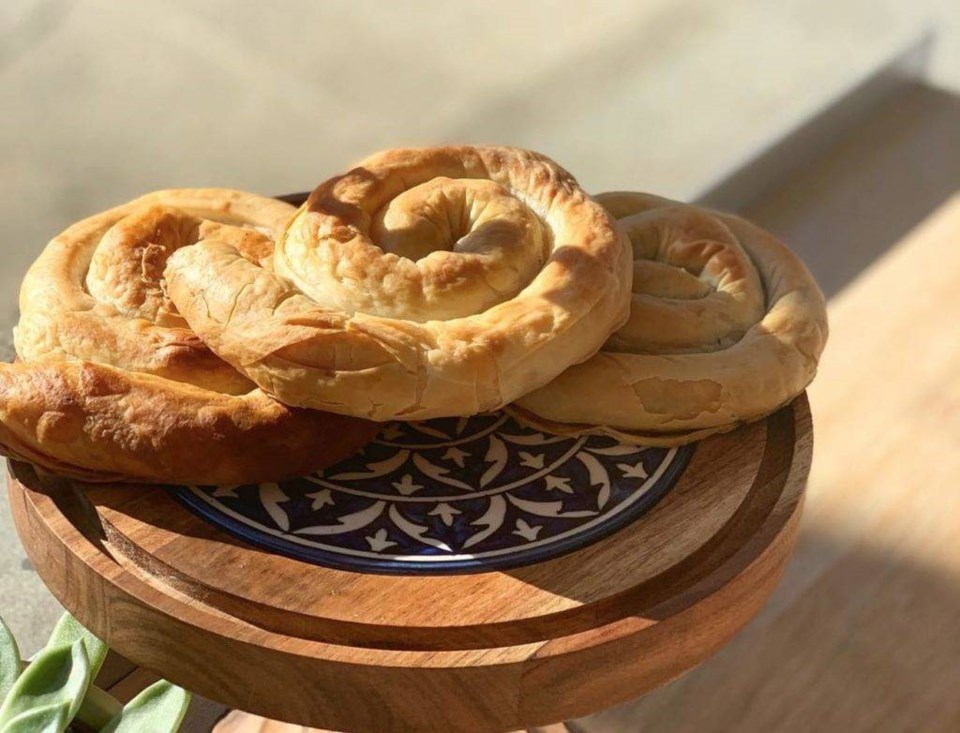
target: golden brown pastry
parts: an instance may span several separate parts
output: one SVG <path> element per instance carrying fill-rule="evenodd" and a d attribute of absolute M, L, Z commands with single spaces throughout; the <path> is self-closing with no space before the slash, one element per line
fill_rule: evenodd
<path fill-rule="evenodd" d="M 813 378 L 828 333 L 823 296 L 804 264 L 773 236 L 740 218 L 642 193 L 616 192 L 596 197 L 618 220 L 632 242 L 634 259 L 633 297 L 630 318 L 594 358 L 571 368 L 549 384 L 523 397 L 511 409 L 518 418 L 543 430 L 559 434 L 582 432 L 607 434 L 629 442 L 654 445 L 672 445 L 690 442 L 765 416 L 799 395 Z"/>
<path fill-rule="evenodd" d="M 273 249 L 273 236 L 295 210 L 289 204 L 242 192 L 217 189 L 188 189 L 157 192 L 76 223 L 50 242 L 23 280 L 20 299 L 21 320 L 14 336 L 19 363 L 0 365 L 0 448 L 6 453 L 68 476 L 85 479 L 217 484 L 276 480 L 309 472 L 351 454 L 376 431 L 373 423 L 314 411 L 291 409 L 272 399 L 210 351 L 188 327 L 164 293 L 162 275 L 168 257 L 174 250 L 198 241 L 226 243 L 254 263 L 269 264 Z"/>
<path fill-rule="evenodd" d="M 499 407 L 550 380 L 570 365 L 590 357 L 628 316 L 632 259 L 627 242 L 606 211 L 585 193 L 570 174 L 542 155 L 512 148 L 464 146 L 387 151 L 370 157 L 352 171 L 321 184 L 287 224 L 278 242 L 272 268 L 249 261 L 227 241 L 205 241 L 172 254 L 166 269 L 169 295 L 195 332 L 219 355 L 284 403 L 380 420 L 466 415 Z"/>

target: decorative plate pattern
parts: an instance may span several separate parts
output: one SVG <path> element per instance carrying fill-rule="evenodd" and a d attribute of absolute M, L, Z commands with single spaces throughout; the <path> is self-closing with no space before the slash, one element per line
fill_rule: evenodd
<path fill-rule="evenodd" d="M 170 489 L 183 504 L 234 536 L 276 552 L 310 562 L 356 571 L 388 573 L 457 573 L 527 565 L 572 551 L 614 532 L 654 505 L 675 483 L 695 448 L 638 448 L 600 436 L 558 437 L 523 427 L 502 411 L 465 418 L 446 418 L 417 423 L 389 423 L 362 452 L 322 472 L 289 482 L 217 487 L 186 486 Z"/>

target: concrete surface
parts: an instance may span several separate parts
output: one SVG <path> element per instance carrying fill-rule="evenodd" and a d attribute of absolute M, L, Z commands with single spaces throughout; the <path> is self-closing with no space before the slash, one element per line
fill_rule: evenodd
<path fill-rule="evenodd" d="M 0 347 L 9 358 L 9 331 L 16 318 L 16 292 L 22 273 L 45 242 L 72 221 L 152 189 L 171 186 L 225 185 L 268 193 L 306 189 L 369 152 L 388 146 L 456 141 L 513 143 L 545 151 L 576 173 L 589 189 L 642 188 L 690 199 L 781 137 L 933 27 L 938 36 L 929 68 L 933 85 L 960 90 L 960 3 L 935 0 L 689 1 L 517 3 L 493 0 L 480 4 L 287 1 L 276 8 L 253 2 L 146 2 L 130 3 L 6 0 L 0 6 L 0 235 Z M 831 253 L 817 244 L 822 228 L 804 225 L 811 211 L 796 204 L 819 191 L 821 206 L 832 207 L 816 177 L 857 167 L 885 144 L 881 132 L 903 142 L 877 164 L 885 171 L 900 171 L 896 150 L 911 154 L 912 173 L 932 195 L 957 180 L 952 173 L 928 175 L 925 162 L 937 160 L 937 145 L 904 143 L 904 117 L 888 111 L 884 130 L 839 143 L 837 164 L 818 163 L 818 171 L 756 205 L 752 213 L 771 226 L 788 228 L 834 287 L 871 258 L 861 251 L 833 276 Z M 27 565 L 4 503 L 0 503 L 0 609 L 28 653 L 39 647 L 60 611 Z M 931 87 L 911 98 L 904 109 L 955 155 L 958 149 L 955 98 Z M 849 180 L 837 190 L 864 210 L 870 203 Z M 861 229 L 861 242 L 874 241 Z"/>

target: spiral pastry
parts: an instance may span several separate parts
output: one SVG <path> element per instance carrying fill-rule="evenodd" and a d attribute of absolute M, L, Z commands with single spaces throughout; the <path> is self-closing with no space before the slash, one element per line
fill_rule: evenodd
<path fill-rule="evenodd" d="M 510 409 L 523 421 L 553 433 L 596 432 L 640 444 L 669 445 L 686 443 L 767 415 L 799 395 L 813 378 L 828 333 L 823 296 L 803 263 L 772 235 L 737 217 L 640 193 L 616 192 L 597 196 L 628 235 L 633 247 L 633 293 L 630 317 L 593 358 L 568 370 L 550 384 L 523 397 Z"/>
<path fill-rule="evenodd" d="M 591 356 L 627 317 L 630 299 L 631 259 L 628 244 L 608 213 L 582 190 L 571 175 L 544 156 L 510 147 L 462 147 L 392 150 L 372 156 L 351 171 L 322 183 L 290 220 L 279 239 L 272 267 L 261 267 L 224 241 L 205 241 L 173 253 L 166 268 L 168 291 L 181 314 L 212 350 L 269 393 L 286 403 L 384 421 L 470 414 L 496 408 L 551 380 L 567 367 Z"/>
<path fill-rule="evenodd" d="M 275 480 L 308 472 L 352 453 L 373 435 L 374 423 L 313 411 L 290 409 L 271 398 L 210 351 L 188 327 L 163 290 L 162 274 L 170 253 L 198 241 L 223 243 L 260 266 L 271 262 L 274 234 L 295 210 L 285 203 L 238 191 L 197 189 L 157 192 L 76 223 L 50 242 L 23 280 L 20 297 L 21 320 L 15 334 L 18 362 L 0 365 L 0 448 L 9 455 L 30 461 L 58 473 L 88 480 L 123 480 L 215 484 Z"/>

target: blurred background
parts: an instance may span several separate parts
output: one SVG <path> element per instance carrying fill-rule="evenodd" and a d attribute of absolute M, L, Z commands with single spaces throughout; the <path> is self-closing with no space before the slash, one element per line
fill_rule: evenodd
<path fill-rule="evenodd" d="M 163 1 L 4 0 L 0 5 L 0 228 L 0 349 L 11 358 L 10 330 L 17 318 L 16 292 L 23 272 L 45 243 L 69 223 L 156 188 L 217 185 L 271 194 L 305 190 L 379 148 L 444 142 L 494 142 L 529 147 L 549 154 L 575 174 L 588 190 L 640 189 L 742 212 L 784 237 L 808 262 L 829 296 L 839 298 L 882 255 L 960 189 L 960 9 L 957 0 L 646 0 L 642 2 L 341 2 Z M 896 585 L 905 550 L 877 542 L 861 552 L 843 585 L 860 599 L 883 596 L 916 623 L 881 625 L 863 639 L 864 618 L 851 616 L 833 630 L 851 656 L 792 662 L 775 680 L 784 685 L 825 675 L 838 687 L 853 679 L 845 702 L 796 694 L 778 715 L 754 707 L 770 683 L 770 666 L 741 672 L 740 665 L 774 651 L 755 646 L 780 617 L 859 536 L 830 511 L 828 498 L 843 474 L 818 472 L 814 463 L 805 539 L 770 609 L 715 661 L 643 701 L 575 724 L 583 731 L 686 730 L 871 730 L 960 730 L 960 710 L 943 696 L 896 686 L 922 669 L 942 680 L 960 681 L 960 574 L 956 540 Z M 25 561 L 4 506 L 0 511 L 0 608 L 29 653 L 40 645 L 60 611 Z M 848 423 L 827 424 L 831 411 L 812 394 L 820 443 L 849 429 Z M 897 717 L 889 709 L 905 696 L 927 701 L 919 717 Z M 856 590 L 856 577 L 887 578 L 890 587 Z M 956 516 L 939 507 L 944 530 L 960 528 Z M 945 317 L 937 332 L 957 339 L 956 322 Z M 894 647 L 883 646 L 892 632 L 906 636 Z M 880 717 L 858 717 L 855 708 L 869 708 Z M 787 639 L 800 631 L 790 625 L 779 632 Z"/>
<path fill-rule="evenodd" d="M 72 221 L 156 188 L 219 185 L 271 194 L 306 189 L 379 148 L 450 141 L 507 143 L 539 149 L 573 171 L 589 191 L 638 188 L 692 200 L 852 89 L 930 31 L 937 35 L 927 66 L 932 85 L 960 90 L 960 4 L 951 0 L 845 0 L 577 2 L 336 2 L 286 1 L 269 8 L 253 1 L 76 2 L 72 0 L 4 0 L 0 5 L 0 85 L 4 112 L 0 117 L 0 219 L 5 245 L 1 290 L 11 294 L 39 247 Z"/>

